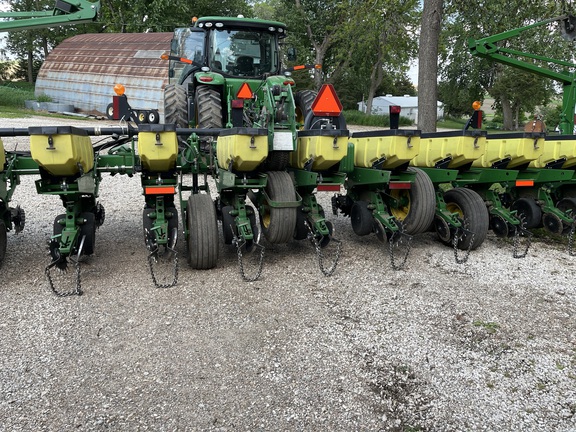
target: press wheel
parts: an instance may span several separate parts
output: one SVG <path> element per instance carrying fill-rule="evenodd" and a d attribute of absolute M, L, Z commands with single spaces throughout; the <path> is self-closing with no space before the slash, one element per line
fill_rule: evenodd
<path fill-rule="evenodd" d="M 260 220 L 262 228 L 262 232 L 267 240 L 271 243 L 285 243 L 293 238 L 297 220 L 297 207 L 277 207 L 263 206 L 260 211 Z M 290 175 L 286 172 L 280 171 L 271 171 L 267 173 L 267 185 L 265 190 L 271 201 L 278 202 L 294 202 L 296 199 L 296 191 Z"/>
<path fill-rule="evenodd" d="M 489 227 L 489 214 L 482 198 L 475 191 L 464 188 L 455 188 L 445 192 L 444 199 L 448 211 L 457 214 L 458 218 L 462 221 L 465 228 L 475 234 L 474 236 L 466 232 L 458 242 L 458 248 L 462 250 L 473 250 L 479 247 L 486 238 Z"/>
<path fill-rule="evenodd" d="M 218 255 L 218 225 L 215 206 L 210 196 L 206 194 L 194 194 L 189 197 L 187 204 L 186 221 L 188 232 L 187 244 L 188 248 L 188 261 L 190 266 L 195 269 L 209 269 L 216 266 Z"/>

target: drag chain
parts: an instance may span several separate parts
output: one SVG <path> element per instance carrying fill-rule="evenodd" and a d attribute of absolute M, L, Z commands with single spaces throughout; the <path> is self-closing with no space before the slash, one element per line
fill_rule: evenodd
<path fill-rule="evenodd" d="M 469 258 L 471 249 L 474 241 L 475 235 L 474 233 L 464 228 L 458 227 L 455 232 L 453 240 L 454 257 L 457 264 L 463 264 L 467 262 Z M 465 252 L 464 257 L 460 258 L 458 250 L 458 243 L 466 233 L 471 234 L 471 238 L 468 249 Z"/>
<path fill-rule="evenodd" d="M 576 252 L 575 254 L 573 250 L 574 243 L 574 239 L 576 228 L 576 222 L 573 222 L 571 226 L 570 230 L 568 234 L 568 250 L 569 256 L 576 256 Z"/>
<path fill-rule="evenodd" d="M 388 240 L 388 251 L 390 258 L 391 265 L 394 270 L 400 270 L 404 268 L 406 262 L 411 250 L 413 237 L 406 233 L 402 224 L 397 222 L 399 230 L 393 232 Z M 394 252 L 394 247 L 400 245 L 403 241 L 404 238 L 406 238 L 407 247 L 402 259 L 399 265 L 396 261 L 396 255 Z"/>
<path fill-rule="evenodd" d="M 327 270 L 324 266 L 324 255 L 322 249 L 321 242 L 315 236 L 311 226 L 306 220 L 305 222 L 309 232 L 307 237 L 311 242 L 315 249 L 319 267 L 321 272 L 326 276 L 331 276 L 334 272 L 339 262 L 341 251 L 342 241 L 332 238 L 331 237 L 330 242 L 335 241 L 337 244 L 334 262 Z"/>
<path fill-rule="evenodd" d="M 76 259 L 70 258 L 74 265 L 76 273 L 76 282 L 75 289 L 70 291 L 64 292 L 57 290 L 53 282 L 50 272 L 52 268 L 56 266 L 60 272 L 67 273 L 67 263 L 65 257 L 60 256 L 50 263 L 45 269 L 45 274 L 51 290 L 57 297 L 66 297 L 74 295 L 82 295 L 83 293 L 81 289 L 81 277 L 79 260 L 83 248 L 85 236 L 83 236 L 80 245 Z"/>
<path fill-rule="evenodd" d="M 166 253 L 173 257 L 174 268 L 173 269 L 173 279 L 171 283 L 166 284 L 162 284 L 158 283 L 155 272 L 154 268 L 154 264 L 158 263 L 159 259 L 158 254 L 158 247 L 148 255 L 148 261 L 151 277 L 155 287 L 160 289 L 173 287 L 177 284 L 178 280 L 178 261 L 177 252 L 173 248 L 167 247 L 167 251 Z"/>
<path fill-rule="evenodd" d="M 513 241 L 513 258 L 525 258 L 531 245 L 532 233 L 524 228 L 524 218 L 520 218 L 520 226 L 516 227 Z M 523 254 L 518 253 L 520 245 L 520 236 L 527 237 L 526 245 Z"/>
<path fill-rule="evenodd" d="M 240 273 L 244 281 L 249 282 L 253 282 L 257 280 L 260 276 L 262 271 L 265 248 L 261 245 L 257 243 L 254 243 L 253 246 L 259 248 L 260 252 L 258 261 L 257 268 L 253 276 L 248 276 L 245 271 L 243 263 L 243 254 L 242 249 L 246 244 L 246 239 L 239 239 L 235 234 L 233 229 L 233 237 L 232 244 L 236 245 L 237 251 L 238 261 Z"/>

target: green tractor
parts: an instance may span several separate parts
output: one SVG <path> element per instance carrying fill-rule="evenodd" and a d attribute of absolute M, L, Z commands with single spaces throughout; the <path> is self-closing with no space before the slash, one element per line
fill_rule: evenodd
<path fill-rule="evenodd" d="M 220 17 L 204 17 L 194 21 L 191 27 L 176 29 L 171 44 L 171 53 L 162 57 L 169 60 L 169 81 L 164 94 L 164 124 L 175 124 L 176 128 L 197 131 L 182 146 L 192 145 L 214 176 L 218 194 L 215 204 L 217 218 L 222 224 L 224 243 L 237 245 L 239 256 L 245 251 L 260 248 L 260 267 L 263 251 L 258 241 L 260 232 L 271 243 L 283 243 L 303 237 L 294 233 L 310 232 L 322 245 L 328 245 L 332 230 L 324 222 L 324 211 L 317 206 L 310 190 L 306 189 L 306 197 L 298 188 L 298 176 L 290 173 L 291 158 L 298 147 L 299 133 L 302 129 L 317 129 L 319 134 L 325 134 L 327 129 L 341 131 L 336 138 L 332 132 L 326 138 L 331 142 L 342 141 L 345 155 L 348 132 L 340 112 L 323 113 L 319 118 L 311 109 L 317 93 L 307 90 L 293 94 L 292 88 L 295 84 L 290 72 L 296 69 L 320 68 L 316 65 L 305 65 L 283 70 L 281 60 L 280 41 L 286 37 L 286 25 L 279 22 L 255 19 Z M 304 203 L 314 203 L 308 219 L 299 216 Z M 292 50 L 287 56 L 292 61 L 295 56 Z M 197 250 L 198 255 L 206 254 L 206 250 Z M 209 191 L 205 185 L 196 189 Z M 256 223 L 258 213 L 260 224 Z"/>

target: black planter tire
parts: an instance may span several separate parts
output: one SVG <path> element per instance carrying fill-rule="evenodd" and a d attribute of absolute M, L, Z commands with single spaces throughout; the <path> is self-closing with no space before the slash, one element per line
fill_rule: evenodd
<path fill-rule="evenodd" d="M 399 189 L 391 190 L 391 195 L 399 201 L 407 203 L 397 207 L 391 207 L 390 212 L 398 221 L 402 222 L 405 232 L 410 235 L 414 235 L 426 232 L 433 223 L 435 215 L 436 205 L 436 196 L 434 186 L 431 180 L 426 173 L 417 168 L 409 167 L 408 170 L 416 173 L 415 179 L 410 189 Z"/>
<path fill-rule="evenodd" d="M 449 211 L 453 213 L 457 213 L 459 217 L 464 223 L 465 227 L 474 234 L 474 236 L 467 234 L 460 239 L 457 246 L 462 250 L 475 250 L 483 243 L 487 235 L 489 227 L 489 214 L 483 199 L 475 191 L 464 188 L 455 188 L 446 192 L 444 196 L 444 200 Z"/>
<path fill-rule="evenodd" d="M 210 196 L 206 194 L 193 194 L 188 198 L 186 221 L 188 232 L 187 247 L 188 245 L 188 261 L 190 266 L 195 269 L 210 269 L 216 266 L 217 263 L 219 243 L 218 236 L 218 225 L 215 206 Z"/>
<path fill-rule="evenodd" d="M 260 220 L 262 232 L 267 240 L 271 243 L 285 243 L 289 241 L 293 238 L 297 220 L 297 207 L 285 207 L 281 208 L 267 207 L 260 213 Z M 277 202 L 292 202 L 296 200 L 296 193 L 294 185 L 290 176 L 287 172 L 281 171 L 271 171 L 267 173 L 268 181 L 265 189 L 270 200 Z"/>
<path fill-rule="evenodd" d="M 524 220 L 524 228 L 528 229 L 540 227 L 542 223 L 542 211 L 540 207 L 536 202 L 534 198 L 527 197 L 523 198 L 520 198 L 513 203 L 510 210 L 516 211 L 517 217 Z"/>

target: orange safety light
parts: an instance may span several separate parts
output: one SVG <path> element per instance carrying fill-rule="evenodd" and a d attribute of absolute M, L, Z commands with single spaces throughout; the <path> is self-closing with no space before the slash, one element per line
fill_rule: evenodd
<path fill-rule="evenodd" d="M 114 87 L 114 89 L 115 93 L 119 96 L 121 96 L 125 94 L 125 86 L 121 84 L 116 84 Z"/>
<path fill-rule="evenodd" d="M 241 86 L 236 96 L 239 99 L 252 99 L 253 95 L 252 91 L 248 83 L 244 82 Z"/>
<path fill-rule="evenodd" d="M 474 110 L 478 110 L 480 109 L 482 105 L 480 101 L 474 101 L 472 105 L 472 106 Z"/>
<path fill-rule="evenodd" d="M 342 111 L 342 105 L 335 91 L 334 87 L 330 84 L 324 84 L 320 90 L 316 98 L 312 104 L 311 108 L 315 116 L 339 116 Z"/>
<path fill-rule="evenodd" d="M 192 17 L 191 21 L 194 25 L 197 21 L 198 19 L 198 17 L 194 16 L 195 17 Z"/>

